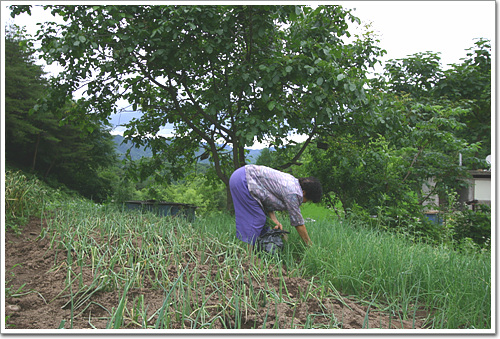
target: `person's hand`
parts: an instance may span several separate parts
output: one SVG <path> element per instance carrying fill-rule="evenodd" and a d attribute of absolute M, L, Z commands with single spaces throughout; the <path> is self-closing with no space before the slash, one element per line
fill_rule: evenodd
<path fill-rule="evenodd" d="M 283 228 L 281 223 L 278 223 L 274 228 L 274 229 L 278 229 L 282 230 Z"/>

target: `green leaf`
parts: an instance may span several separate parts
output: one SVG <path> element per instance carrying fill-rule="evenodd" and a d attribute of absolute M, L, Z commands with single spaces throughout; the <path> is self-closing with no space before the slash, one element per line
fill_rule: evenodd
<path fill-rule="evenodd" d="M 292 66 L 287 66 L 285 69 L 287 73 L 289 73 L 293 70 Z"/>
<path fill-rule="evenodd" d="M 276 102 L 272 101 L 268 104 L 268 109 L 272 111 L 274 108 L 276 104 Z"/>
<path fill-rule="evenodd" d="M 318 81 L 316 82 L 318 86 L 321 86 L 323 84 L 324 80 L 322 77 L 320 77 L 316 80 Z"/>

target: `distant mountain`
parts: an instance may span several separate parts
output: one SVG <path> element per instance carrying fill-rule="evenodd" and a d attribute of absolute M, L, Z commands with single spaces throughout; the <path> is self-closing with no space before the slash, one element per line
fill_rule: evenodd
<path fill-rule="evenodd" d="M 121 134 L 127 129 L 123 126 L 135 119 L 136 120 L 140 119 L 143 114 L 141 111 L 137 111 L 127 110 L 123 110 L 110 116 L 108 120 L 112 128 L 112 132 L 117 134 Z M 173 124 L 168 123 L 160 128 L 160 133 L 164 135 L 170 135 L 173 131 Z"/>
<path fill-rule="evenodd" d="M 124 159 L 126 153 L 130 148 L 131 156 L 132 160 L 137 160 L 143 157 L 151 157 L 152 153 L 150 149 L 143 147 L 135 147 L 130 141 L 126 141 L 124 137 L 118 134 L 113 136 L 113 140 L 116 146 L 116 151 L 120 159 Z M 248 152 L 247 158 L 250 162 L 250 163 L 254 164 L 258 158 L 262 150 L 263 149 L 249 149 L 249 154 Z M 209 163 L 208 158 L 200 162 L 203 163 Z M 200 147 L 199 155 L 203 153 Z M 230 148 L 227 149 L 230 150 Z"/>
<path fill-rule="evenodd" d="M 129 141 L 126 141 L 124 137 L 120 135 L 113 135 L 113 140 L 116 146 L 116 151 L 120 159 L 124 159 L 127 152 L 130 149 L 132 160 L 137 160 L 143 157 L 152 157 L 152 151 L 144 147 L 134 147 L 133 143 Z"/>
<path fill-rule="evenodd" d="M 255 164 L 255 163 L 260 155 L 262 149 L 249 149 L 249 154 L 247 155 L 247 159 L 251 162 L 249 163 Z"/>

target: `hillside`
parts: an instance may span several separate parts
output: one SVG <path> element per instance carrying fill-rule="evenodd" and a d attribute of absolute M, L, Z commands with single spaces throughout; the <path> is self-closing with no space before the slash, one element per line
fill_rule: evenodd
<path fill-rule="evenodd" d="M 143 157 L 151 157 L 152 153 L 150 149 L 143 147 L 134 147 L 131 142 L 125 140 L 123 136 L 119 135 L 113 135 L 114 139 L 113 140 L 116 145 L 116 152 L 118 153 L 119 159 L 124 159 L 126 152 L 130 149 L 132 160 L 137 160 Z M 249 149 L 248 160 L 249 158 L 250 163 L 255 163 L 259 156 L 262 150 L 260 149 Z M 203 160 L 199 162 L 203 163 L 209 163 L 208 159 Z M 204 152 L 200 149 L 198 156 Z M 230 148 L 227 149 L 230 150 Z"/>
<path fill-rule="evenodd" d="M 113 140 L 116 146 L 116 152 L 118 153 L 119 159 L 124 159 L 127 152 L 130 149 L 132 159 L 137 160 L 143 157 L 151 157 L 152 155 L 151 150 L 144 147 L 134 147 L 131 142 L 125 140 L 123 136 L 119 135 L 113 135 Z"/>

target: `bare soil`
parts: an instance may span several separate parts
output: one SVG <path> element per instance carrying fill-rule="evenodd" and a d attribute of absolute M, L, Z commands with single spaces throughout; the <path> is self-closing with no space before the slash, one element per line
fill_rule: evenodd
<path fill-rule="evenodd" d="M 93 294 L 85 311 L 75 314 L 71 325 L 71 309 L 65 283 L 67 276 L 67 269 L 63 266 L 66 258 L 60 251 L 56 254 L 55 250 L 49 247 L 49 239 L 39 239 L 44 222 L 33 217 L 19 236 L 6 231 L 5 245 L 6 288 L 12 293 L 20 291 L 13 296 L 6 297 L 5 309 L 7 329 L 57 329 L 61 324 L 66 328 L 81 329 L 105 329 L 110 317 L 108 310 L 116 309 L 122 296 L 116 291 L 99 291 Z M 346 296 L 321 300 L 309 299 L 305 302 L 300 302 L 299 295 L 308 289 L 310 282 L 304 278 L 285 276 L 283 278 L 289 294 L 289 300 L 277 304 L 269 298 L 256 313 L 242 311 L 240 321 L 242 329 L 259 329 L 265 324 L 266 328 L 290 328 L 291 324 L 296 328 L 303 328 L 308 323 L 314 322 L 317 327 L 323 325 L 327 327 L 335 326 L 344 329 L 380 328 L 385 329 L 419 329 L 423 327 L 425 312 L 418 312 L 416 320 L 401 320 L 398 314 L 386 314 L 362 303 Z M 165 292 L 145 281 L 143 289 L 129 289 L 127 296 L 128 305 L 131 309 L 140 296 L 148 308 L 148 317 L 164 305 Z M 210 297 L 206 304 L 206 309 L 218 312 L 220 301 Z M 122 327 L 129 329 L 140 328 L 131 315 Z M 190 324 L 171 319 L 170 328 L 189 328 Z M 234 326 L 236 319 L 225 319 L 225 323 L 215 323 L 212 328 L 224 328 L 224 326 Z M 93 280 L 92 271 L 83 271 L 83 282 L 89 285 Z M 267 284 L 278 287 L 281 277 L 268 277 Z M 256 281 L 248 282 L 256 290 L 263 288 Z M 216 272 L 211 272 L 207 270 L 199 269 L 206 276 L 215 276 Z M 167 270 L 175 276 L 178 271 L 175 266 Z M 156 320 L 154 316 L 147 325 L 152 326 Z M 332 325 L 332 318 L 337 320 Z M 211 290 L 205 290 L 207 295 Z"/>

